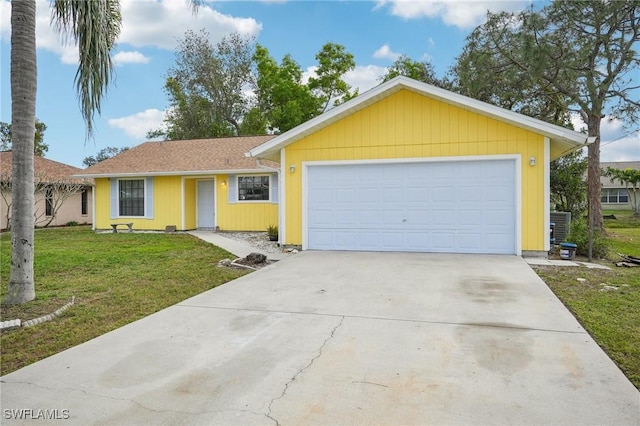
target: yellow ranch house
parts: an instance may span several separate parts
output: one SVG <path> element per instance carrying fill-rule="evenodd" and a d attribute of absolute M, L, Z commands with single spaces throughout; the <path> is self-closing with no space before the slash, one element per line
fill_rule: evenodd
<path fill-rule="evenodd" d="M 237 230 L 241 231 L 264 230 L 269 225 L 278 223 L 278 163 L 246 157 L 245 152 L 269 140 L 272 136 L 146 142 L 86 169 L 82 175 L 95 177 L 95 229 L 111 229 L 112 224 L 131 223 L 134 230 L 165 230 L 169 227 L 178 230 L 207 229 Z"/>
<path fill-rule="evenodd" d="M 397 77 L 281 135 L 146 143 L 87 169 L 82 176 L 95 178 L 95 227 L 107 230 L 114 221 L 133 222 L 136 229 L 162 229 L 174 225 L 176 229 L 263 230 L 278 223 L 280 244 L 301 246 L 305 250 L 351 250 L 541 255 L 549 251 L 549 162 L 586 145 L 588 136 L 404 77 Z"/>

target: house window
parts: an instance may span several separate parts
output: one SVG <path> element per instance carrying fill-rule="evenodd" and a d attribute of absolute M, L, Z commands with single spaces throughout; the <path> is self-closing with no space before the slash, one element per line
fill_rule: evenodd
<path fill-rule="evenodd" d="M 88 194 L 86 188 L 82 190 L 81 195 L 81 215 L 83 215 L 83 216 L 88 214 Z"/>
<path fill-rule="evenodd" d="M 607 188 L 602 189 L 601 201 L 602 203 L 619 204 L 624 204 L 628 203 L 629 199 L 628 192 L 626 189 Z"/>
<path fill-rule="evenodd" d="M 119 216 L 144 216 L 144 179 L 129 180 L 119 180 Z"/>
<path fill-rule="evenodd" d="M 238 176 L 238 201 L 269 201 L 269 176 Z"/>
<path fill-rule="evenodd" d="M 49 217 L 53 215 L 53 190 L 51 187 L 47 187 L 45 191 L 45 215 Z"/>

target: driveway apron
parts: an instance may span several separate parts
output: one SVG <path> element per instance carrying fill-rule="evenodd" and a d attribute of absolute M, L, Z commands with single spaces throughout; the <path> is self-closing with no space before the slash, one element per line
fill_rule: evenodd
<path fill-rule="evenodd" d="M 1 378 L 2 424 L 259 424 L 270 425 L 403 424 L 640 424 L 640 394 L 522 259 L 513 256 L 305 251 Z"/>

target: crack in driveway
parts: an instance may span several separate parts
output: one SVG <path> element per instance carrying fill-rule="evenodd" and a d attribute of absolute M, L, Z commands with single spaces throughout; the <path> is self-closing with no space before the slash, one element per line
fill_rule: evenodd
<path fill-rule="evenodd" d="M 285 385 L 281 394 L 273 399 L 269 402 L 268 409 L 266 414 L 266 418 L 267 417 L 275 422 L 277 426 L 281 426 L 280 425 L 279 421 L 272 416 L 272 406 L 274 402 L 281 399 L 285 396 L 290 385 L 296 380 L 299 375 L 312 366 L 317 359 L 323 354 L 323 350 L 326 345 L 334 336 L 337 329 L 341 327 L 346 316 L 341 316 L 339 322 L 332 330 L 330 334 L 323 342 L 318 351 L 317 355 L 312 358 L 308 364 L 296 372 L 291 378 Z"/>

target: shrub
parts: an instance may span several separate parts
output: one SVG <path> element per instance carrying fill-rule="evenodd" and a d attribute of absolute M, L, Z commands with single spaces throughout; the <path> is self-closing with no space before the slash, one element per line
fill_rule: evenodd
<path fill-rule="evenodd" d="M 70 227 L 73 226 L 79 226 L 79 223 L 75 221 L 70 221 L 66 223 L 66 226 Z"/>
<path fill-rule="evenodd" d="M 572 220 L 570 232 L 566 239 L 567 242 L 575 243 L 577 246 L 576 254 L 588 256 L 589 246 L 589 227 L 587 221 L 583 219 Z M 593 235 L 593 239 L 592 256 L 596 258 L 604 258 L 607 256 L 609 249 L 609 243 L 604 235 L 600 231 L 594 230 Z"/>

